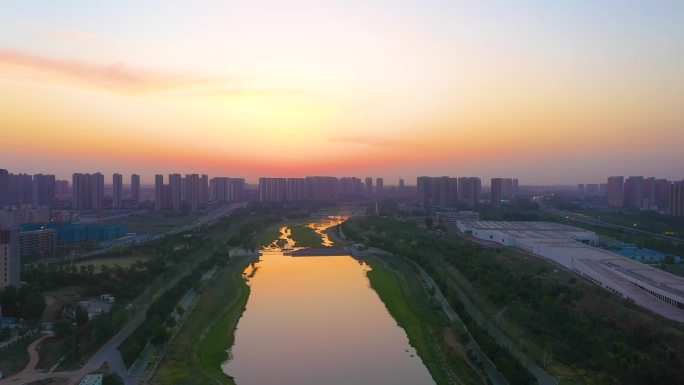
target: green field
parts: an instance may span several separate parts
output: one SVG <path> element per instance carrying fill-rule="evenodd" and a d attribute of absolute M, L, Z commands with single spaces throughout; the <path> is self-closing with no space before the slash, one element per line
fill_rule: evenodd
<path fill-rule="evenodd" d="M 102 258 L 98 258 L 85 261 L 76 264 L 79 269 L 83 266 L 93 265 L 95 267 L 95 271 L 98 272 L 102 271 L 102 266 L 107 266 L 110 268 L 115 268 L 117 265 L 123 268 L 127 268 L 139 261 L 143 262 L 147 261 L 151 259 L 150 257 L 140 256 L 122 256 L 124 257 Z"/>
<path fill-rule="evenodd" d="M 424 287 L 415 270 L 400 258 L 383 256 L 381 260 L 379 257 L 372 257 L 367 261 L 373 269 L 367 273 L 372 287 L 378 294 L 392 316 L 407 334 L 410 343 L 415 349 L 437 384 L 483 384 L 483 376 L 468 365 L 467 357 L 462 353 L 467 350 L 454 339 L 451 347 L 446 343 L 445 336 L 451 330 L 449 321 L 443 313 L 439 305 L 431 299 L 430 294 Z"/>
<path fill-rule="evenodd" d="M 292 234 L 292 239 L 294 240 L 297 247 L 322 247 L 322 238 L 315 230 L 304 225 L 298 225 L 294 226 L 291 226 Z"/>
<path fill-rule="evenodd" d="M 234 384 L 233 380 L 222 372 L 220 365 L 228 359 L 226 351 L 233 343 L 235 329 L 245 307 L 249 294 L 249 288 L 242 277 L 242 273 L 249 263 L 249 259 L 234 259 L 207 284 L 202 295 L 176 337 L 169 345 L 166 353 L 153 380 L 154 384 L 194 384 L 201 385 L 211 383 Z"/>

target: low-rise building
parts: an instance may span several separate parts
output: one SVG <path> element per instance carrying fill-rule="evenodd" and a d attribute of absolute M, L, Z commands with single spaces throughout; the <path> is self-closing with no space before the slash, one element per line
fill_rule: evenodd
<path fill-rule="evenodd" d="M 44 228 L 42 229 L 27 231 L 23 231 L 19 233 L 19 247 L 21 259 L 26 262 L 31 261 L 38 261 L 55 257 L 56 247 L 57 241 L 55 229 Z"/>
<path fill-rule="evenodd" d="M 89 374 L 85 376 L 84 377 L 79 384 L 80 385 L 102 385 L 103 379 L 103 375 L 101 374 Z"/>
<path fill-rule="evenodd" d="M 448 211 L 444 212 L 438 212 L 435 214 L 436 218 L 436 222 L 439 224 L 455 224 L 459 221 L 466 220 L 479 221 L 479 213 L 474 211 Z"/>

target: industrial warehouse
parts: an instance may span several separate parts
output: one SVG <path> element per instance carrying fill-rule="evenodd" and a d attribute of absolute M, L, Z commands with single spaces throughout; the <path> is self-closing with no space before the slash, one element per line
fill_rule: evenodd
<path fill-rule="evenodd" d="M 666 272 L 632 260 L 615 253 L 595 247 L 598 243 L 598 236 L 590 231 L 557 223 L 543 222 L 505 222 L 464 220 L 457 222 L 458 229 L 463 233 L 484 241 L 494 242 L 506 246 L 516 247 L 539 256 L 549 259 L 634 303 L 666 318 L 684 323 L 684 278 Z"/>

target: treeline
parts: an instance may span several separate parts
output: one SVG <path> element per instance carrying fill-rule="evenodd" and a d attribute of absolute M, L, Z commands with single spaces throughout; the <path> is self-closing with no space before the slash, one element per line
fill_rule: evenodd
<path fill-rule="evenodd" d="M 3 316 L 14 317 L 18 320 L 22 320 L 27 323 L 33 325 L 38 323 L 44 311 L 46 304 L 39 287 L 30 284 L 24 285 L 19 288 L 10 285 L 0 292 L 0 304 Z"/>
<path fill-rule="evenodd" d="M 122 305 L 116 303 L 113 307 L 110 312 L 102 314 L 90 321 L 89 322 L 87 312 L 77 306 L 73 314 L 65 315 L 54 324 L 54 328 L 58 343 L 62 344 L 61 349 L 63 357 L 61 364 L 64 367 L 68 367 L 78 362 L 88 353 L 115 335 L 118 330 L 124 325 L 128 318 L 128 313 Z"/>
<path fill-rule="evenodd" d="M 684 384 L 684 330 L 661 320 L 620 307 L 621 300 L 598 288 L 578 284 L 576 278 L 569 278 L 565 282 L 548 278 L 549 266 L 545 262 L 514 257 L 509 250 L 492 251 L 456 237 L 440 237 L 411 221 L 367 217 L 352 219 L 343 224 L 345 235 L 356 240 L 364 240 L 371 246 L 378 247 L 414 260 L 436 277 L 443 273 L 446 266 L 436 258 L 441 255 L 447 263 L 457 269 L 472 285 L 480 295 L 499 308 L 506 307 L 506 316 L 526 331 L 539 347 L 548 349 L 549 354 L 564 364 L 596 373 L 596 383 L 645 384 Z"/>
<path fill-rule="evenodd" d="M 181 298 L 191 289 L 200 283 L 202 278 L 202 274 L 216 264 L 225 264 L 226 259 L 226 255 L 222 253 L 217 253 L 198 264 L 192 271 L 172 287 L 167 290 L 158 298 L 150 304 L 145 316 L 145 320 L 127 339 L 119 348 L 126 365 L 129 366 L 135 361 L 149 341 L 156 345 L 160 345 L 167 341 L 168 335 L 167 329 L 174 325 L 175 320 L 171 316 Z"/>

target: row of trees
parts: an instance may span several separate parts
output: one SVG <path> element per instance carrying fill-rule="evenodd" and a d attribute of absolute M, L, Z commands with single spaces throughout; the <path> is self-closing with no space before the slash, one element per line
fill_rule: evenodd
<path fill-rule="evenodd" d="M 0 304 L 3 316 L 14 317 L 29 324 L 35 325 L 40 319 L 45 309 L 46 305 L 44 298 L 39 287 L 35 285 L 29 284 L 17 288 L 13 286 L 6 287 L 0 294 Z"/>
<path fill-rule="evenodd" d="M 202 274 L 216 264 L 225 264 L 226 254 L 217 253 L 198 264 L 192 271 L 172 287 L 167 290 L 149 306 L 145 316 L 145 320 L 127 340 L 121 345 L 120 350 L 123 358 L 127 365 L 131 364 L 135 361 L 149 341 L 156 345 L 160 345 L 167 341 L 168 335 L 167 329 L 173 326 L 176 321 L 171 316 L 182 296 L 201 282 Z"/>

